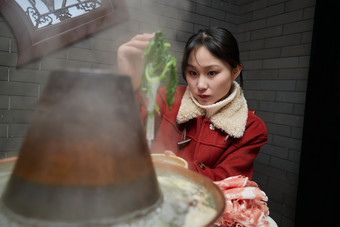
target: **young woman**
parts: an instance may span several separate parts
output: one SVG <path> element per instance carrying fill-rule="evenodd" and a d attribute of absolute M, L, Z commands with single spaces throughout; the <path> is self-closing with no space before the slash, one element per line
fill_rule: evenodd
<path fill-rule="evenodd" d="M 267 142 L 267 131 L 264 122 L 249 110 L 241 88 L 235 79 L 241 75 L 242 67 L 239 57 L 239 51 L 237 42 L 232 34 L 228 30 L 221 28 L 211 28 L 201 30 L 188 39 L 185 48 L 182 63 L 183 76 L 188 86 L 178 86 L 175 95 L 171 112 L 168 108 L 165 96 L 165 88 L 160 89 L 157 98 L 160 113 L 156 119 L 156 136 L 151 150 L 158 153 L 170 150 L 176 155 L 185 159 L 188 163 L 190 169 L 198 172 L 216 181 L 237 175 L 243 175 L 251 178 L 253 170 L 253 162 L 262 146 Z M 143 34 L 136 36 L 118 49 L 118 63 L 121 74 L 129 75 L 132 79 L 134 89 L 139 89 L 144 61 L 141 57 L 149 42 L 155 34 Z M 139 96 L 142 119 L 146 117 L 146 111 L 143 99 Z"/>

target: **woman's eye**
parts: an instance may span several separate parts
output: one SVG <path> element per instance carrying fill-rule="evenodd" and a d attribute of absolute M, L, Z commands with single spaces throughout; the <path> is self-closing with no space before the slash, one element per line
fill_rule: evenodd
<path fill-rule="evenodd" d="M 207 73 L 209 74 L 208 75 L 210 76 L 214 76 L 218 73 L 215 71 L 211 71 Z"/>
<path fill-rule="evenodd" d="M 194 71 L 188 71 L 188 74 L 191 76 L 197 76 L 197 73 Z"/>

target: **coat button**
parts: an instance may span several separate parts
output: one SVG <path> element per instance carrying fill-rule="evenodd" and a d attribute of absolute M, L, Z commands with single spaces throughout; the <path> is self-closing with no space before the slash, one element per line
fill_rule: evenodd
<path fill-rule="evenodd" d="M 207 169 L 206 168 L 205 165 L 201 162 L 197 162 L 197 165 L 203 170 Z"/>
<path fill-rule="evenodd" d="M 209 127 L 210 130 L 215 130 L 215 128 L 213 124 L 210 124 Z"/>

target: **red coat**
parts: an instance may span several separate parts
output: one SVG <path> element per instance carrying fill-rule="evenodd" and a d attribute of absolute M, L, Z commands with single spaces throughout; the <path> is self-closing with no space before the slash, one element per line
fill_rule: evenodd
<path fill-rule="evenodd" d="M 261 146 L 265 144 L 267 140 L 267 130 L 263 121 L 248 110 L 242 91 L 236 98 L 240 101 L 242 108 L 230 116 L 226 115 L 219 116 L 216 121 L 214 118 L 208 119 L 198 114 L 193 114 L 196 110 L 187 109 L 186 106 L 192 106 L 185 103 L 189 101 L 186 94 L 186 87 L 178 87 L 175 96 L 175 101 L 170 112 L 167 105 L 165 95 L 165 88 L 160 88 L 157 99 L 160 114 L 156 114 L 156 126 L 155 131 L 157 131 L 151 152 L 162 153 L 166 150 L 171 150 L 178 156 L 184 158 L 189 163 L 189 169 L 200 173 L 216 181 L 232 176 L 239 175 L 243 175 L 251 178 L 253 170 L 253 162 L 257 155 Z M 146 110 L 143 104 L 141 107 L 142 118 L 146 118 Z M 178 111 L 184 118 L 184 123 L 179 123 Z M 234 102 L 230 107 L 225 107 L 231 109 L 235 107 L 240 108 Z M 226 128 L 221 123 L 233 125 L 234 127 Z M 184 140 L 191 140 L 181 145 L 177 143 Z M 183 132 L 186 128 L 186 135 L 183 139 Z M 181 111 L 180 108 L 182 102 L 184 103 Z M 183 114 L 183 107 L 187 112 Z M 230 110 L 224 111 L 228 114 Z M 231 120 L 228 124 L 227 119 Z M 243 117 L 244 123 L 241 122 Z"/>

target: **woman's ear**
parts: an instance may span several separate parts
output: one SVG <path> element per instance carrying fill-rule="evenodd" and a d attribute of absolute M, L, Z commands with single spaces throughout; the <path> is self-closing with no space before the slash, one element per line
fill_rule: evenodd
<path fill-rule="evenodd" d="M 232 75 L 234 81 L 240 74 L 242 70 L 242 65 L 241 64 L 237 65 L 232 71 Z"/>

